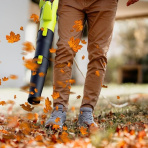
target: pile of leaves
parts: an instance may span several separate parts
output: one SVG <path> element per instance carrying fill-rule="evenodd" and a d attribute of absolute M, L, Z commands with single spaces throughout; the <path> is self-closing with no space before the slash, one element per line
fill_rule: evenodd
<path fill-rule="evenodd" d="M 112 147 L 119 148 L 125 148 L 129 147 L 134 148 L 142 148 L 140 147 L 146 148 L 148 145 L 148 109 L 147 104 L 146 106 L 147 101 L 143 101 L 142 103 L 138 102 L 129 102 L 130 104 L 126 107 L 119 109 L 111 107 L 107 104 L 103 106 L 104 110 L 99 110 L 100 106 L 97 106 L 94 112 L 94 121 L 98 124 L 98 128 L 92 127 L 78 127 L 77 125 L 79 109 L 72 107 L 67 113 L 67 119 L 63 127 L 62 132 L 56 124 L 51 128 L 45 128 L 45 122 L 49 117 L 51 112 L 46 113 L 45 114 L 43 110 L 47 108 L 43 106 L 38 106 L 40 111 L 37 113 L 25 109 L 24 112 L 19 114 L 22 110 L 22 107 L 14 109 L 9 107 L 6 114 L 0 114 L 0 147 L 3 148 L 16 147 L 14 148 L 21 147 L 44 147 L 56 147 L 63 147 L 67 148 L 72 147 L 72 148 L 79 147 L 89 147 L 94 148 L 92 147 L 108 148 Z M 11 105 L 13 101 L 8 101 L 3 107 L 6 105 Z M 58 123 L 60 119 L 56 119 Z"/>

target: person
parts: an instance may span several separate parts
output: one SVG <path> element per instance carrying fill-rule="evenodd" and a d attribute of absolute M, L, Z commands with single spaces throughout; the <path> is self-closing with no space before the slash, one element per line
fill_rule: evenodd
<path fill-rule="evenodd" d="M 57 44 L 58 48 L 56 52 L 53 75 L 53 80 L 54 92 L 58 92 L 60 96 L 56 99 L 53 99 L 53 106 L 54 108 L 49 119 L 45 122 L 45 128 L 51 125 L 56 124 L 61 128 L 66 120 L 66 114 L 68 106 L 69 95 L 70 89 L 69 90 L 70 84 L 69 80 L 71 79 L 72 69 L 73 60 L 76 54 L 76 52 L 72 50 L 68 43 L 68 42 L 72 36 L 76 39 L 78 38 L 81 39 L 82 31 L 76 32 L 78 31 L 70 31 L 76 20 L 82 20 L 83 24 L 87 19 L 88 27 L 88 48 L 87 46 L 89 62 L 87 68 L 87 73 L 85 81 L 82 103 L 80 107 L 80 111 L 78 119 L 78 125 L 81 126 L 88 125 L 88 126 L 92 125 L 97 126 L 97 125 L 94 121 L 92 113 L 97 102 L 101 89 L 101 85 L 103 82 L 106 70 L 107 58 L 107 54 L 111 40 L 116 13 L 118 2 L 118 0 L 59 0 L 58 11 L 58 17 L 59 15 L 58 24 L 58 30 L 59 38 Z M 128 0 L 127 5 L 128 6 L 138 1 L 139 0 Z M 67 87 L 62 87 L 58 82 L 66 83 Z M 59 122 L 55 122 L 57 117 L 61 118 Z M 99 76 L 96 76 L 94 72 L 99 71 Z M 63 74 L 61 71 L 61 65 L 64 72 Z M 67 66 L 69 62 L 71 66 Z"/>

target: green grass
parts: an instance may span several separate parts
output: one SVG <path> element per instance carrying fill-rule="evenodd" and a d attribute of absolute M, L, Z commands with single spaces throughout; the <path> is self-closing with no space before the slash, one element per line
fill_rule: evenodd
<path fill-rule="evenodd" d="M 78 116 L 79 112 L 79 107 L 82 99 L 76 99 L 76 95 L 83 95 L 83 86 L 73 86 L 71 91 L 76 92 L 76 94 L 70 96 L 70 103 L 69 109 L 67 113 L 67 119 L 65 124 L 68 128 L 66 132 L 68 135 L 68 140 L 64 137 L 65 147 L 71 140 L 75 145 L 78 138 L 82 145 L 86 144 L 85 140 L 90 139 L 90 144 L 95 147 L 102 148 L 124 148 L 128 147 L 133 148 L 138 148 L 138 144 L 141 148 L 143 144 L 146 147 L 148 144 L 148 95 L 139 95 L 133 96 L 136 94 L 146 94 L 148 89 L 148 85 L 124 84 L 125 85 L 109 84 L 107 88 L 103 88 L 101 93 L 107 97 L 107 100 L 100 96 L 100 97 L 93 113 L 95 121 L 98 124 L 99 128 L 94 131 L 87 129 L 87 134 L 83 136 L 77 125 Z M 60 137 L 52 131 L 47 130 L 44 126 L 40 124 L 41 119 L 42 121 L 41 115 L 43 115 L 44 101 L 43 101 L 41 106 L 36 106 L 32 113 L 38 113 L 39 117 L 37 123 L 34 123 L 33 120 L 27 120 L 25 116 L 28 112 L 23 110 L 19 105 L 15 105 L 9 114 L 7 110 L 10 107 L 9 104 L 5 106 L 1 106 L 6 112 L 7 114 L 3 115 L 1 111 L 0 117 L 4 115 L 4 119 L 0 124 L 0 130 L 4 129 L 9 132 L 9 135 L 7 136 L 1 133 L 0 134 L 2 138 L 0 146 L 6 144 L 13 143 L 13 135 L 18 135 L 22 137 L 21 141 L 16 143 L 17 147 L 21 145 L 28 147 L 30 146 L 24 143 L 26 143 L 37 135 L 41 135 L 44 140 L 41 140 L 39 143 L 45 146 L 50 145 L 54 146 L 58 145 L 60 147 L 58 144 L 60 140 Z M 20 126 L 22 122 L 28 122 L 31 127 L 30 132 L 25 135 L 23 130 L 18 126 L 17 132 L 13 129 L 7 127 L 7 123 L 8 117 L 13 117 L 16 116 L 20 119 L 19 122 Z M 114 107 L 108 102 L 111 101 L 116 104 L 122 104 L 128 102 L 127 106 L 120 108 Z M 20 93 L 17 89 L 10 90 L 10 96 L 15 92 L 17 96 L 16 101 L 19 99 Z M 48 96 L 52 91 L 50 87 L 44 89 L 44 95 Z M 74 111 L 70 110 L 74 103 L 75 109 Z M 46 120 L 50 117 L 50 113 L 46 113 L 47 117 Z M 24 98 L 28 95 L 25 94 L 22 98 Z M 38 146 L 38 142 L 33 146 Z M 120 99 L 117 99 L 117 96 L 120 96 Z M 4 94 L 6 90 L 3 90 Z M 23 102 L 26 102 L 25 98 Z M 11 95 L 11 91 L 13 92 Z M 62 143 L 61 147 L 63 147 Z"/>

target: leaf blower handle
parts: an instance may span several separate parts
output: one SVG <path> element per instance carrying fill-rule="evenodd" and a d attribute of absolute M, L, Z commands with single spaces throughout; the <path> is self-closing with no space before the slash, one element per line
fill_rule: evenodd
<path fill-rule="evenodd" d="M 48 0 L 44 1 L 45 0 L 40 0 L 39 6 L 41 10 L 40 13 L 40 24 L 38 33 L 37 38 L 36 49 L 34 58 L 39 67 L 37 70 L 38 71 L 31 71 L 31 77 L 30 84 L 34 84 L 31 86 L 30 87 L 28 101 L 31 104 L 35 105 L 40 103 L 40 100 L 43 87 L 49 64 L 49 58 L 50 54 L 49 50 L 52 46 L 52 45 L 54 34 L 55 27 L 57 19 L 58 0 L 54 0 L 52 3 L 52 0 Z M 40 74 L 42 73 L 43 75 Z"/>

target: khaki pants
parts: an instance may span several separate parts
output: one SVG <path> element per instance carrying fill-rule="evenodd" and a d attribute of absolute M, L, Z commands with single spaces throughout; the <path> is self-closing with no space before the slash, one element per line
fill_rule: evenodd
<path fill-rule="evenodd" d="M 53 78 L 54 92 L 59 92 L 60 96 L 59 98 L 53 100 L 53 106 L 56 106 L 58 104 L 63 104 L 65 110 L 67 110 L 70 90 L 68 86 L 72 85 L 66 80 L 71 79 L 72 72 L 72 68 L 73 60 L 76 54 L 76 52 L 71 49 L 68 42 L 73 35 L 76 40 L 77 37 L 81 39 L 82 31 L 77 32 L 75 31 L 71 32 L 75 20 L 81 20 L 85 23 L 86 19 L 88 24 L 88 48 L 87 46 L 89 62 L 87 68 L 87 73 L 84 87 L 83 98 L 81 106 L 86 106 L 94 108 L 96 104 L 101 90 L 101 86 L 104 80 L 106 70 L 107 58 L 107 54 L 112 36 L 113 27 L 116 13 L 118 0 L 59 0 L 58 15 L 59 16 L 58 23 L 58 29 L 59 39 L 57 43 L 58 48 L 56 52 L 55 61 L 54 65 Z M 101 76 L 96 76 L 95 72 L 98 70 Z M 59 81 L 67 85 L 66 87 L 57 82 Z M 68 62 L 72 63 L 71 64 L 71 68 L 67 66 Z M 60 72 L 62 68 L 65 73 Z"/>

